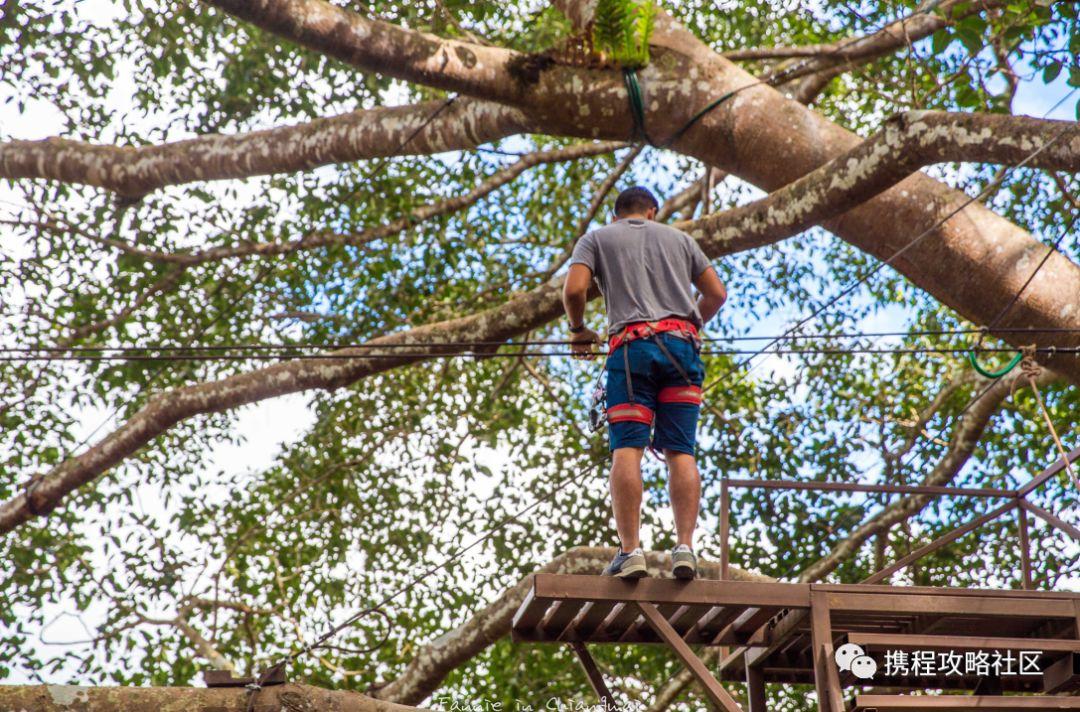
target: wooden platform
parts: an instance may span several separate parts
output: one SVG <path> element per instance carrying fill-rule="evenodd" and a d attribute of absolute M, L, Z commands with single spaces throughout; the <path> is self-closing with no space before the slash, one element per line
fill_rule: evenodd
<path fill-rule="evenodd" d="M 625 581 L 605 577 L 536 574 L 528 596 L 514 618 L 512 634 L 516 641 L 570 644 L 578 654 L 600 698 L 611 698 L 588 654 L 587 643 L 665 644 L 694 672 L 715 707 L 733 712 L 742 708 L 720 682 L 746 682 L 750 711 L 764 710 L 764 682 L 815 684 L 825 712 L 843 712 L 843 688 L 869 685 L 903 689 L 975 690 L 985 695 L 936 698 L 916 696 L 859 696 L 853 709 L 968 709 L 978 700 L 985 709 L 1080 709 L 1078 698 L 1044 697 L 1049 693 L 1069 692 L 1080 686 L 1080 593 L 849 585 L 832 585 L 660 579 Z M 1022 675 L 927 674 L 885 675 L 885 651 L 950 651 L 960 655 L 1020 652 L 1034 657 L 1039 673 Z M 848 643 L 859 645 L 879 666 L 871 682 L 838 671 L 833 658 L 835 647 Z M 705 668 L 689 646 L 735 646 L 724 660 L 717 677 Z M 1042 693 L 1043 697 L 1016 697 L 1004 692 Z"/>

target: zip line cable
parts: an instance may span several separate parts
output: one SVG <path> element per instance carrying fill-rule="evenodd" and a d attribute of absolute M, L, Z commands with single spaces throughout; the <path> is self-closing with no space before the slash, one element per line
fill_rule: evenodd
<path fill-rule="evenodd" d="M 0 354 L 135 353 L 152 352 L 156 353 L 248 351 L 255 352 L 266 351 L 301 356 L 291 352 L 315 349 L 326 351 L 345 349 L 374 350 L 521 347 L 550 346 L 571 346 L 573 341 L 564 339 L 538 340 L 405 342 L 385 343 L 351 343 L 347 342 L 328 344 L 246 344 L 135 346 L 40 347 L 24 346 L 0 347 Z M 1027 334 L 1080 334 L 1080 327 L 988 327 L 982 328 L 934 329 L 903 331 L 856 332 L 702 337 L 701 341 L 707 343 L 764 341 L 788 341 L 842 339 L 859 339 L 893 337 L 983 335 L 987 333 L 1020 335 Z M 1014 348 L 975 348 L 981 352 L 1013 352 Z M 943 348 L 925 347 L 912 347 L 912 351 L 941 352 Z M 821 349 L 792 349 L 791 352 L 820 353 Z M 750 351 L 725 350 L 717 353 L 754 353 Z M 488 357 L 494 354 L 480 354 Z"/>
<path fill-rule="evenodd" d="M 89 353 L 36 355 L 32 354 L 0 355 L 0 362 L 217 362 L 244 361 L 318 361 L 438 359 L 545 358 L 572 357 L 582 355 L 572 351 L 518 351 L 491 353 L 462 352 L 441 354 L 424 351 L 389 353 L 346 354 L 324 353 L 253 353 L 177 354 L 162 355 L 121 353 L 106 353 L 109 348 Z M 774 355 L 835 356 L 876 354 L 883 355 L 919 354 L 936 354 L 940 355 L 982 353 L 990 354 L 1013 353 L 1016 349 L 1009 347 L 986 347 L 975 349 L 968 347 L 854 347 L 840 348 L 777 349 L 767 352 Z M 1048 347 L 1036 347 L 1035 352 L 1047 355 L 1080 355 L 1080 347 Z M 706 356 L 761 355 L 760 350 L 733 349 L 729 350 L 704 350 L 699 353 Z M 611 352 L 594 351 L 584 354 L 593 357 L 609 356 Z M 143 351 L 154 349 L 137 349 Z"/>

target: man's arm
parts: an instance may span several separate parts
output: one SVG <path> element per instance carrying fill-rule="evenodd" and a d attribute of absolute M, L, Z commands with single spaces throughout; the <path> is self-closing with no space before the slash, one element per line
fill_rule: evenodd
<path fill-rule="evenodd" d="M 711 266 L 702 272 L 694 282 L 695 286 L 701 294 L 698 304 L 703 323 L 707 323 L 713 319 L 727 299 L 727 292 L 715 269 Z"/>
<path fill-rule="evenodd" d="M 584 317 L 588 292 L 592 279 L 592 271 L 586 264 L 576 263 L 571 265 L 564 283 L 563 296 L 563 305 L 569 321 L 571 330 L 572 351 L 582 357 L 590 358 L 593 345 L 599 341 L 599 336 L 593 331 L 584 327 Z"/>

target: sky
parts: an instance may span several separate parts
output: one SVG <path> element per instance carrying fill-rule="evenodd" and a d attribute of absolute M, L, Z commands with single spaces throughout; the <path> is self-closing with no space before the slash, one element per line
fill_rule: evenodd
<path fill-rule="evenodd" d="M 314 418 L 306 403 L 306 396 L 299 394 L 266 400 L 239 410 L 235 428 L 240 440 L 235 444 L 222 443 L 214 447 L 207 467 L 208 471 L 230 473 L 256 472 L 272 464 L 282 444 L 296 440 L 312 425 Z M 14 114 L 8 108 L 0 118 L 4 134 L 23 139 L 41 139 L 57 134 L 63 122 L 49 104 L 31 99 L 22 113 Z M 1069 90 L 1062 77 L 1049 86 L 1037 81 L 1022 84 L 1013 105 L 1017 113 L 1073 120 L 1074 102 L 1068 101 L 1046 114 Z M 83 639 L 99 614 L 92 610 L 74 616 L 74 605 L 55 606 L 55 621 L 43 633 L 43 639 L 54 643 Z M 753 328 L 755 333 L 780 333 L 795 314 L 780 313 L 740 325 Z M 906 315 L 901 309 L 883 311 L 862 327 L 868 330 L 887 330 L 903 326 Z M 762 360 L 756 375 L 788 375 L 794 371 L 794 364 L 780 356 L 770 356 Z M 82 9 L 106 23 L 115 11 L 112 3 L 104 0 L 87 0 Z M 97 429 L 107 414 L 89 409 L 80 414 L 87 433 Z M 161 508 L 154 491 L 147 489 L 139 492 L 139 500 L 145 508 Z M 121 85 L 114 97 L 118 115 L 126 114 L 131 105 Z M 17 193 L 0 183 L 0 201 L 18 201 Z M 24 673 L 17 672 L 7 683 L 36 682 Z M 7 249 L 19 247 L 8 243 L 4 233 L 0 231 L 0 247 Z M 508 466 L 491 452 L 485 454 L 495 466 Z M 1069 586 L 1080 591 L 1080 581 L 1071 581 Z M 55 647 L 42 642 L 46 649 Z"/>

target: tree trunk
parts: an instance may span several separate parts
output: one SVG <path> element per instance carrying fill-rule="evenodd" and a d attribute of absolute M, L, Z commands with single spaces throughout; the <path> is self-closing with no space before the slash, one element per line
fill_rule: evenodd
<path fill-rule="evenodd" d="M 21 712 L 247 712 L 249 692 L 244 688 L 126 687 L 93 687 L 54 685 L 0 686 L 0 710 L 17 710 Z M 358 693 L 331 690 L 305 685 L 288 684 L 263 688 L 256 695 L 252 712 L 400 712 L 423 709 L 373 699 Z"/>

